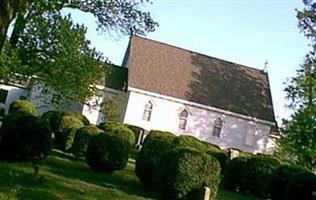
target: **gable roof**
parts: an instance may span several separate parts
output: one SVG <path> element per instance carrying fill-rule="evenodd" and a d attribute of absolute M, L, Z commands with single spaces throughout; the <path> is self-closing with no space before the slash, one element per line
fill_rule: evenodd
<path fill-rule="evenodd" d="M 111 64 L 107 64 L 106 66 L 106 70 L 105 81 L 103 81 L 105 86 L 112 89 L 125 91 L 126 90 L 127 82 L 127 77 L 128 69 L 125 67 L 118 66 Z"/>
<path fill-rule="evenodd" d="M 194 52 L 166 44 L 147 39 L 137 36 L 132 36 L 127 52 L 128 57 L 123 62 L 129 67 L 128 86 L 169 96 L 225 110 L 273 122 L 275 121 L 271 96 L 268 77 L 267 73 L 260 70 Z"/>

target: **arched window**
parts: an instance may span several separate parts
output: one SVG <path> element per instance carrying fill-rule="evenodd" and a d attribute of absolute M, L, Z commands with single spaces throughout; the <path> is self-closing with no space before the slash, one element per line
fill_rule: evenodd
<path fill-rule="evenodd" d="M 185 130 L 186 128 L 188 115 L 188 111 L 185 109 L 180 113 L 179 118 L 179 129 Z"/>
<path fill-rule="evenodd" d="M 144 112 L 143 115 L 143 120 L 150 121 L 151 117 L 152 110 L 153 106 L 153 104 L 149 101 L 145 106 Z"/>
<path fill-rule="evenodd" d="M 257 132 L 259 130 L 252 124 L 250 125 L 249 125 L 246 136 L 245 137 L 245 142 L 244 140 L 245 145 L 252 147 L 256 146 L 255 145 Z"/>
<path fill-rule="evenodd" d="M 223 121 L 221 118 L 217 118 L 214 123 L 213 132 L 212 136 L 213 135 L 215 137 L 220 137 L 222 127 Z"/>

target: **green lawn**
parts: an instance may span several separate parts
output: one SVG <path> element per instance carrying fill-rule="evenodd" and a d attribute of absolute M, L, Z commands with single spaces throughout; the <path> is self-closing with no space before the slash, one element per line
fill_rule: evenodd
<path fill-rule="evenodd" d="M 33 168 L 31 164 L 17 163 L 0 163 L 0 200 L 13 200 L 17 199 L 30 200 L 51 200 L 55 199 L 66 200 L 68 199 L 83 200 L 102 199 L 107 200 L 131 200 L 154 199 L 161 199 L 158 194 L 143 187 L 137 178 L 134 172 L 134 164 L 130 161 L 127 167 L 123 170 L 108 174 L 95 172 L 89 169 L 85 162 L 68 160 L 70 157 L 55 152 L 41 163 L 40 172 L 44 178 L 40 180 L 33 175 Z M 224 191 L 219 191 L 218 200 L 255 200 L 255 199 L 235 194 L 235 193 Z"/>

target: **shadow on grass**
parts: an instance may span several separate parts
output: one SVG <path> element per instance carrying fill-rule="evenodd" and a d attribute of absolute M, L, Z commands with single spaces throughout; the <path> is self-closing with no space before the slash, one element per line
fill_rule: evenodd
<path fill-rule="evenodd" d="M 134 170 L 134 166 L 132 163 L 128 163 L 127 167 L 124 169 L 110 174 L 98 172 L 91 170 L 86 164 L 81 161 L 72 161 L 66 160 L 64 155 L 62 159 L 59 155 L 59 157 L 49 157 L 42 165 L 41 167 L 54 174 L 73 179 L 82 181 L 87 183 L 92 184 L 103 187 L 107 187 L 111 189 L 119 190 L 128 194 L 133 195 L 139 196 L 145 198 L 156 199 L 160 199 L 158 194 L 148 189 L 141 184 L 135 174 Z M 70 158 L 70 160 L 75 160 L 74 158 Z"/>
<path fill-rule="evenodd" d="M 134 173 L 133 164 L 129 163 L 127 167 L 123 170 L 117 171 L 111 174 L 105 174 L 91 170 L 84 162 L 78 161 L 70 161 L 72 158 L 65 154 L 61 155 L 54 153 L 55 156 L 50 156 L 40 164 L 40 173 L 44 178 L 41 185 L 38 177 L 34 176 L 33 172 L 33 168 L 31 164 L 23 163 L 0 163 L 0 198 L 2 194 L 6 195 L 12 199 L 21 199 L 25 200 L 30 199 L 43 200 L 58 199 L 133 199 L 161 199 L 158 194 L 145 188 L 139 181 Z"/>

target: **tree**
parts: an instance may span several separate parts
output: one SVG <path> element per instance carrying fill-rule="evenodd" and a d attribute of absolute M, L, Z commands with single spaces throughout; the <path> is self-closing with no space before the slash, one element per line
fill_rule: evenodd
<path fill-rule="evenodd" d="M 299 21 L 299 28 L 310 41 L 311 51 L 306 56 L 304 62 L 297 71 L 297 75 L 291 79 L 285 89 L 287 96 L 291 101 L 290 107 L 295 111 L 290 120 L 284 120 L 282 131 L 282 137 L 280 141 L 280 147 L 279 152 L 284 153 L 289 156 L 300 164 L 304 165 L 312 169 L 316 167 L 316 3 L 312 0 L 304 0 L 305 8 L 301 11 L 297 11 L 297 17 Z"/>
<path fill-rule="evenodd" d="M 99 0 L 95 1 L 79 0 L 58 0 L 54 1 L 46 0 L 41 0 L 33 1 L 29 0 L 12 1 L 6 0 L 1 2 L 0 11 L 0 28 L 2 32 L 0 36 L 0 79 L 6 81 L 12 81 L 13 74 L 22 74 L 17 78 L 21 79 L 36 75 L 40 78 L 44 86 L 51 89 L 50 92 L 55 91 L 59 96 L 63 97 L 61 103 L 65 103 L 75 101 L 84 103 L 90 96 L 98 95 L 99 91 L 95 86 L 104 75 L 104 60 L 102 55 L 94 49 L 90 47 L 90 42 L 85 39 L 86 29 L 84 26 L 73 23 L 70 15 L 62 18 L 61 11 L 64 8 L 77 9 L 92 14 L 96 17 L 99 30 L 104 32 L 113 30 L 128 35 L 131 31 L 136 33 L 143 34 L 148 31 L 153 31 L 157 23 L 152 20 L 149 13 L 140 10 L 139 5 L 143 2 L 140 0 Z M 15 18 L 11 37 L 6 39 L 8 24 L 12 23 Z"/>
<path fill-rule="evenodd" d="M 48 13 L 38 16 L 28 23 L 21 34 L 20 38 L 16 45 L 15 49 L 22 64 L 16 68 L 16 72 L 25 76 L 35 76 L 40 77 L 41 82 L 46 88 L 50 88 L 58 93 L 67 102 L 75 101 L 80 102 L 85 102 L 90 97 L 94 95 L 98 92 L 96 85 L 104 75 L 104 67 L 102 54 L 98 52 L 93 48 L 89 47 L 90 42 L 85 39 L 86 29 L 83 25 L 74 24 L 69 16 L 63 17 L 57 13 Z"/>
<path fill-rule="evenodd" d="M 287 88 L 286 86 L 285 90 L 287 94 L 287 98 L 291 100 L 290 107 L 294 109 L 297 109 L 303 107 L 310 107 L 316 103 L 316 59 L 314 51 L 306 55 L 304 62 L 301 66 L 297 71 L 297 76 L 292 78 L 291 79 L 288 83 Z"/>
<path fill-rule="evenodd" d="M 11 23 L 15 20 L 12 33 L 9 39 L 11 44 L 15 45 L 18 41 L 27 23 L 46 12 L 56 12 L 60 14 L 60 11 L 64 8 L 68 8 L 77 10 L 94 15 L 97 20 L 98 30 L 105 31 L 113 30 L 118 31 L 124 34 L 128 34 L 132 31 L 139 34 L 143 34 L 154 30 L 157 25 L 150 16 L 149 12 L 145 12 L 140 9 L 140 4 L 144 2 L 144 0 L 97 0 L 93 1 L 85 0 L 23 0 L 1 0 L 0 9 L 0 54 L 1 54 L 8 30 Z"/>
<path fill-rule="evenodd" d="M 107 99 L 106 97 L 102 106 L 102 113 L 104 114 L 105 118 L 106 121 L 119 122 L 119 120 L 121 115 L 123 103 L 126 101 L 127 96 L 125 93 L 121 93 L 114 97 Z"/>
<path fill-rule="evenodd" d="M 298 164 L 308 167 L 310 169 L 314 169 L 316 166 L 316 106 L 314 105 L 313 107 L 309 107 L 300 109 L 294 114 L 293 113 L 292 119 L 288 121 L 284 121 L 284 127 L 282 130 L 283 136 L 279 142 L 282 148 L 280 150 L 283 155 L 287 155 L 288 159 L 295 162 Z"/>

